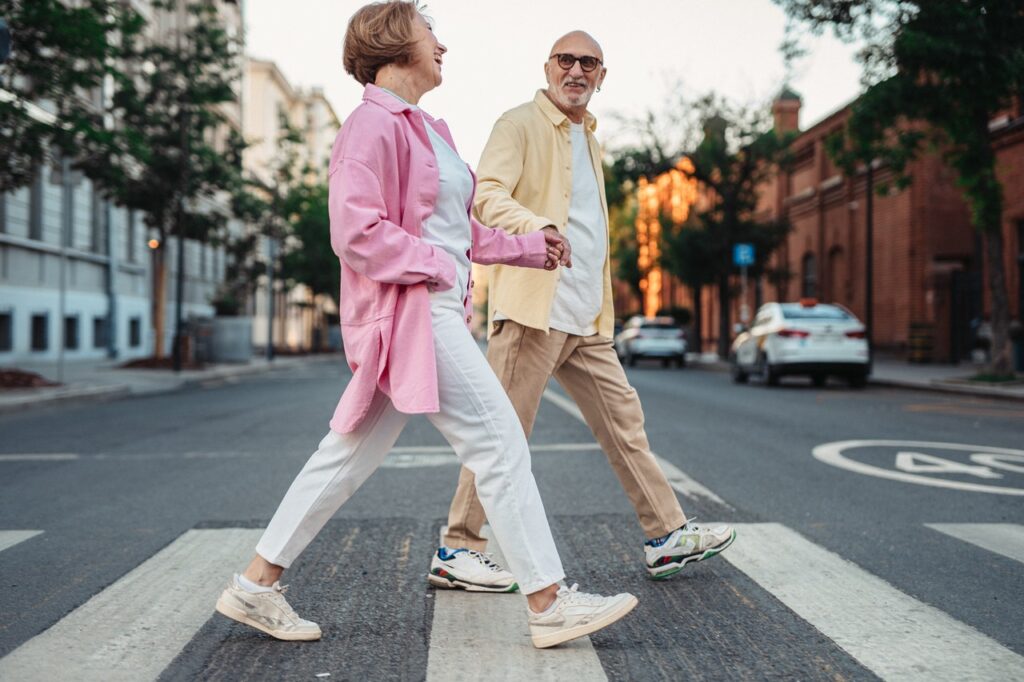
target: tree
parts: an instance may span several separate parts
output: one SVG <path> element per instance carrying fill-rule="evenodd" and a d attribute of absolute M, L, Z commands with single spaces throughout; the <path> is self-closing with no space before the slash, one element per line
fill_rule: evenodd
<path fill-rule="evenodd" d="M 789 14 L 818 32 L 829 27 L 842 39 L 864 41 L 861 52 L 866 90 L 852 106 L 844 143 L 836 147 L 837 156 L 849 165 L 859 159 L 878 159 L 890 166 L 901 185 L 909 181 L 907 164 L 926 149 L 939 149 L 956 174 L 971 212 L 973 224 L 984 240 L 992 311 L 992 350 L 990 374 L 1001 377 L 1012 376 L 1009 324 L 1010 316 L 1005 270 L 1002 224 L 1003 194 L 997 177 L 988 124 L 1024 87 L 1024 5 L 1018 0 L 934 0 L 912 2 L 904 0 L 774 0 Z"/>
<path fill-rule="evenodd" d="M 708 233 L 704 239 L 690 242 L 706 252 L 708 266 L 713 270 L 718 295 L 719 315 L 718 355 L 727 357 L 732 333 L 730 313 L 733 294 L 731 282 L 735 269 L 732 263 L 732 247 L 738 243 L 754 243 L 757 257 L 752 270 L 755 277 L 764 273 L 769 257 L 782 242 L 791 228 L 786 220 L 760 220 L 755 214 L 760 191 L 769 178 L 789 163 L 788 147 L 794 135 L 790 133 L 782 134 L 771 129 L 765 110 L 733 107 L 710 94 L 694 106 L 703 121 L 704 137 L 695 150 L 688 155 L 692 165 L 691 175 L 708 191 L 711 205 L 697 214 L 701 229 Z M 700 275 L 707 274 L 702 265 Z"/>
<path fill-rule="evenodd" d="M 111 194 L 119 204 L 144 212 L 146 223 L 158 232 L 154 278 L 156 356 L 163 356 L 166 245 L 169 234 L 206 242 L 220 237 L 229 217 L 225 195 L 239 178 L 242 144 L 239 136 L 231 135 L 225 148 L 214 143 L 214 137 L 228 126 L 221 107 L 238 99 L 233 88 L 237 79 L 239 52 L 237 42 L 228 35 L 214 0 L 180 0 L 186 8 L 185 25 L 178 27 L 179 38 L 175 43 L 153 42 L 136 33 L 121 41 L 112 112 L 117 120 L 116 141 L 122 151 L 110 158 L 94 156 L 81 160 L 86 173 Z M 170 11 L 176 5 L 168 1 L 153 2 L 157 10 Z"/>
<path fill-rule="evenodd" d="M 114 0 L 89 0 L 70 6 L 61 0 L 0 0 L 0 17 L 7 19 L 12 36 L 12 52 L 8 61 L 0 69 L 0 85 L 10 96 L 0 97 L 0 147 L 5 151 L 0 157 L 0 193 L 32 184 L 40 167 L 51 159 L 53 152 L 60 152 L 74 158 L 91 157 L 99 164 L 107 163 L 117 149 L 113 135 L 105 126 L 100 92 L 106 76 L 115 72 L 120 40 L 132 40 L 144 26 L 144 21 L 128 4 Z"/>
<path fill-rule="evenodd" d="M 314 295 L 329 295 L 337 306 L 340 280 L 340 263 L 331 245 L 328 203 L 328 188 L 325 184 L 307 185 L 303 184 L 294 188 L 285 199 L 284 208 L 289 218 L 290 236 L 293 244 L 282 257 L 281 274 L 285 280 L 308 286 Z"/>

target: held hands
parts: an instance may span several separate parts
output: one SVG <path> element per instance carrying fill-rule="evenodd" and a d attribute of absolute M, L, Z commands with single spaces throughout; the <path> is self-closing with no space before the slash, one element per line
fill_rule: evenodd
<path fill-rule="evenodd" d="M 560 234 L 554 226 L 548 226 L 542 229 L 545 235 L 545 239 L 547 244 L 547 257 L 544 268 L 546 270 L 554 270 L 560 265 L 567 267 L 572 267 L 571 256 L 571 246 L 568 240 L 565 236 Z"/>

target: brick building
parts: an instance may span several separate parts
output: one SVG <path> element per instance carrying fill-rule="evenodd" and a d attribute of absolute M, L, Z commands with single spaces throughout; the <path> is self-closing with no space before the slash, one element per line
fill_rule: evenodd
<path fill-rule="evenodd" d="M 914 339 L 927 357 L 938 362 L 957 362 L 970 356 L 989 310 L 982 241 L 971 225 L 969 211 L 956 184 L 956 174 L 935 154 L 925 154 L 908 167 L 914 180 L 908 188 L 873 195 L 873 328 L 876 348 L 905 353 Z M 786 217 L 794 229 L 772 259 L 773 267 L 789 276 L 750 283 L 747 303 L 753 309 L 766 300 L 795 300 L 807 296 L 844 305 L 862 319 L 866 319 L 866 268 L 867 168 L 848 178 L 832 161 L 825 148 L 826 138 L 842 129 L 851 111 L 847 105 L 801 132 L 793 143 L 794 165 L 764 186 L 757 214 L 763 220 Z M 1019 101 L 991 122 L 993 145 L 1005 198 L 1003 228 L 1008 292 L 1012 319 L 1024 320 L 1024 112 Z M 710 285 L 702 292 L 700 333 L 704 349 L 713 348 L 718 336 L 717 291 Z M 800 98 L 786 89 L 772 105 L 776 130 L 799 131 Z M 695 306 L 689 291 L 667 276 L 661 294 L 662 307 Z M 619 311 L 637 310 L 638 303 L 625 285 L 618 283 L 616 292 Z M 876 166 L 872 174 L 875 186 L 893 179 L 886 166 Z M 738 296 L 729 312 L 732 321 L 740 320 Z M 1018 348 L 1017 367 L 1024 370 L 1023 352 Z"/>

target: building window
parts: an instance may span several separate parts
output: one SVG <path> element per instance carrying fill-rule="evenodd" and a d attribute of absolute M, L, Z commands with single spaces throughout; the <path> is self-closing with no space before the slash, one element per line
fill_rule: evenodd
<path fill-rule="evenodd" d="M 127 253 L 126 260 L 131 263 L 136 262 L 136 210 L 129 210 L 127 216 L 126 235 L 127 233 L 126 245 Z"/>
<path fill-rule="evenodd" d="M 42 240 L 43 188 L 43 175 L 41 170 L 37 172 L 36 177 L 30 188 L 29 203 L 29 238 L 35 240 Z"/>
<path fill-rule="evenodd" d="M 64 347 L 69 350 L 77 350 L 79 347 L 79 320 L 78 316 L 66 316 L 64 322 Z"/>
<path fill-rule="evenodd" d="M 34 314 L 31 319 L 31 350 L 36 351 L 44 351 L 48 349 L 48 316 L 45 312 L 40 314 Z"/>
<path fill-rule="evenodd" d="M 806 253 L 802 260 L 802 281 L 801 296 L 807 298 L 816 298 L 818 294 L 817 291 L 817 280 L 816 259 L 814 253 Z"/>
<path fill-rule="evenodd" d="M 11 312 L 0 312 L 0 352 L 8 352 L 12 350 L 13 346 L 13 317 Z"/>
<path fill-rule="evenodd" d="M 6 208 L 7 198 L 6 193 L 0 192 L 0 233 L 7 233 L 7 223 Z"/>
<path fill-rule="evenodd" d="M 132 317 L 129 321 L 129 345 L 133 348 L 137 348 L 141 346 L 141 318 L 137 317 Z"/>
<path fill-rule="evenodd" d="M 96 253 L 106 253 L 105 209 L 104 202 L 100 194 L 94 189 L 91 196 L 91 225 L 90 246 L 92 251 Z"/>
<path fill-rule="evenodd" d="M 105 348 L 108 344 L 108 336 L 107 332 L 108 328 L 107 322 L 107 318 L 102 316 L 97 316 L 93 318 L 93 346 L 98 349 Z"/>

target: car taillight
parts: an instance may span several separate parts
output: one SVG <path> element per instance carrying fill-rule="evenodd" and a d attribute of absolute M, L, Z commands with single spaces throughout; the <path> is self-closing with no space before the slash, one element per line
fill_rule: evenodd
<path fill-rule="evenodd" d="M 866 339 L 866 330 L 860 329 L 862 330 L 856 330 L 848 331 L 844 334 L 847 338 L 856 339 Z"/>
<path fill-rule="evenodd" d="M 788 329 L 783 329 L 777 332 L 778 336 L 785 338 L 805 338 L 810 336 L 810 332 L 804 330 Z"/>

